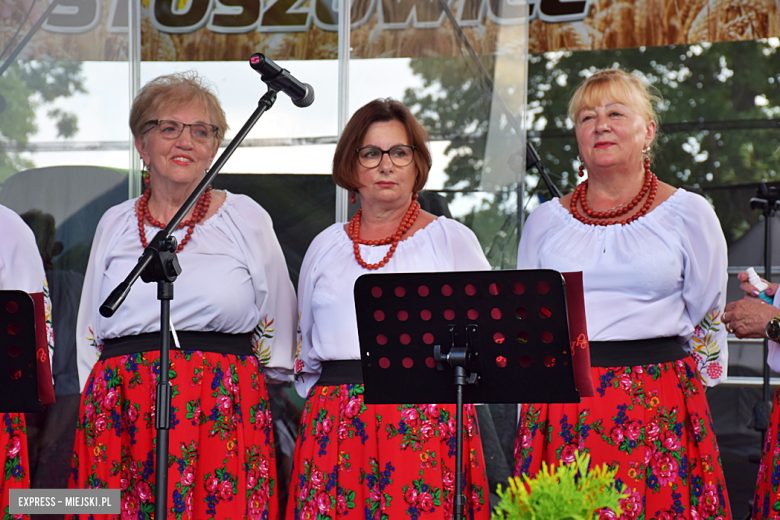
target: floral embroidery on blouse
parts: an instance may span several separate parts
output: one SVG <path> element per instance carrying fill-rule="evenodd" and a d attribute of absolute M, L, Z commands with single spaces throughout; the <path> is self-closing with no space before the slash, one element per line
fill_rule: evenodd
<path fill-rule="evenodd" d="M 301 358 L 301 346 L 303 343 L 303 335 L 301 332 L 301 314 L 299 311 L 298 316 L 298 344 L 295 348 L 295 364 L 293 367 L 293 371 L 295 374 L 295 381 L 303 381 L 303 370 L 306 366 L 306 365 Z"/>
<path fill-rule="evenodd" d="M 302 340 L 301 326 L 300 326 L 301 313 L 299 311 L 299 316 L 297 328 L 297 343 L 295 355 L 294 369 L 295 379 L 297 382 L 299 379 L 299 375 L 303 372 L 305 364 L 301 358 Z"/>
<path fill-rule="evenodd" d="M 706 382 L 718 380 L 723 374 L 724 368 L 720 362 L 721 348 L 717 341 L 716 335 L 719 331 L 721 327 L 721 313 L 720 309 L 716 308 L 709 312 L 695 329 L 692 339 L 692 356 L 695 360 L 698 366 L 700 374 Z"/>
<path fill-rule="evenodd" d="M 260 362 L 263 366 L 267 366 L 271 359 L 271 348 L 270 344 L 266 345 L 265 342 L 266 339 L 270 340 L 274 337 L 272 333 L 276 330 L 271 326 L 274 322 L 274 318 L 269 319 L 267 315 L 255 328 L 252 337 L 252 343 L 253 349 Z"/>
<path fill-rule="evenodd" d="M 44 276 L 44 282 L 43 291 L 44 301 L 47 343 L 50 350 L 54 350 L 54 336 L 52 316 L 52 307 L 49 288 L 47 279 Z"/>
<path fill-rule="evenodd" d="M 97 358 L 99 358 L 103 350 L 103 344 L 97 339 L 96 335 L 91 327 L 88 328 L 90 334 L 86 338 L 90 345 L 97 350 L 98 353 Z"/>

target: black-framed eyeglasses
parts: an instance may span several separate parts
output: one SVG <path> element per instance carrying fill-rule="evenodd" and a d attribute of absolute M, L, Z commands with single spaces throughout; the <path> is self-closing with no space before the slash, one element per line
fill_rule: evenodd
<path fill-rule="evenodd" d="M 204 123 L 196 123 L 188 124 L 173 120 L 151 120 L 146 122 L 147 125 L 154 125 L 159 127 L 160 134 L 163 138 L 170 139 L 176 139 L 181 136 L 185 127 L 189 127 L 192 138 L 198 142 L 208 142 L 217 136 L 219 128 L 215 125 Z"/>
<path fill-rule="evenodd" d="M 382 160 L 384 154 L 388 154 L 391 161 L 396 167 L 403 167 L 409 165 L 412 161 L 414 156 L 415 146 L 409 145 L 399 145 L 387 150 L 383 150 L 374 146 L 368 146 L 360 148 L 356 150 L 360 164 L 366 168 L 373 168 L 378 167 Z"/>

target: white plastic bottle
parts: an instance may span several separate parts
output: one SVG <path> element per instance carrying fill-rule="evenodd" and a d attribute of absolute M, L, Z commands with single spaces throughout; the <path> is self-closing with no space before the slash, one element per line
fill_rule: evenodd
<path fill-rule="evenodd" d="M 748 277 L 748 282 L 760 291 L 758 297 L 769 304 L 773 304 L 774 297 L 766 294 L 765 289 L 769 287 L 768 284 L 761 280 L 753 267 L 748 267 L 747 271 Z"/>

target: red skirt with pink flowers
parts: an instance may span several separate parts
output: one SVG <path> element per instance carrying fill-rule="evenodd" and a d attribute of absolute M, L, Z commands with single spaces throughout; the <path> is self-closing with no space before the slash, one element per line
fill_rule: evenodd
<path fill-rule="evenodd" d="M 277 487 L 270 410 L 265 382 L 257 358 L 197 351 L 171 350 L 170 380 L 173 394 L 169 446 L 167 504 L 168 518 L 182 519 L 243 518 L 270 520 L 278 518 Z M 74 449 L 71 488 L 112 488 L 121 490 L 121 518 L 152 519 L 154 510 L 155 484 L 155 406 L 157 377 L 160 368 L 159 352 L 146 352 L 101 360 L 94 366 L 82 395 Z"/>
<path fill-rule="evenodd" d="M 2 420 L 2 431 L 0 431 L 0 446 L 4 447 L 3 452 L 0 456 L 4 470 L 0 482 L 0 509 L 2 518 L 27 518 L 27 516 L 15 515 L 9 515 L 9 489 L 26 489 L 30 487 L 29 465 L 25 419 L 23 413 L 0 413 Z"/>
<path fill-rule="evenodd" d="M 716 440 L 713 433 L 709 409 L 695 362 L 689 356 L 681 360 L 641 366 L 604 368 L 593 367 L 591 371 L 596 397 L 585 398 L 578 404 L 523 405 L 515 449 L 515 475 L 536 474 L 544 460 L 548 465 L 573 462 L 576 450 L 590 454 L 592 463 L 617 468 L 617 486 L 628 494 L 620 502 L 623 512 L 621 519 L 663 519 L 722 520 L 732 518 Z M 619 518 L 611 510 L 601 511 L 600 519 Z"/>
<path fill-rule="evenodd" d="M 389 520 L 414 519 L 451 519 L 455 486 L 456 420 L 455 405 L 364 405 L 362 383 L 336 386 L 314 386 L 305 404 L 295 451 L 291 486 L 286 518 L 290 520 L 337 518 Z M 467 503 L 464 513 L 467 519 L 489 519 L 489 497 L 482 450 L 473 406 L 466 405 L 464 417 L 465 438 L 463 446 L 464 480 Z"/>
<path fill-rule="evenodd" d="M 756 490 L 752 510 L 752 519 L 769 519 L 776 520 L 780 519 L 780 388 L 774 393 L 774 398 L 770 423 L 765 439 L 765 444 L 762 459 L 759 467 Z"/>

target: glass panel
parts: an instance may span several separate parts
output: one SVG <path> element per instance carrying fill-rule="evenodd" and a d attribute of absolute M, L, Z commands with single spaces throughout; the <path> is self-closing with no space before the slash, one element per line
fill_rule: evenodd
<path fill-rule="evenodd" d="M 778 39 L 578 52 L 559 51 L 532 55 L 529 64 L 529 137 L 555 181 L 565 194 L 577 184 L 577 145 L 571 124 L 566 118 L 568 99 L 576 85 L 596 69 L 615 66 L 638 71 L 660 90 L 665 101 L 661 107 L 660 146 L 652 170 L 665 182 L 703 195 L 714 205 L 728 243 L 730 271 L 728 302 L 743 298 L 736 275 L 750 265 L 763 274 L 765 219 L 751 202 L 764 182 L 770 189 L 779 186 L 780 165 L 777 152 L 780 136 L 776 119 L 780 108 L 780 77 L 776 72 Z M 760 386 L 719 386 L 707 391 L 728 484 L 734 517 L 746 516 L 748 502 L 753 496 L 757 465 L 749 465 L 747 456 L 759 456 L 761 447 L 759 433 L 746 426 L 752 418 L 752 404 L 762 399 Z M 732 337 L 729 343 L 729 376 L 735 378 L 761 376 L 763 369 L 761 340 L 739 341 Z M 541 185 L 533 197 L 527 199 L 526 212 L 551 196 Z M 780 263 L 780 250 L 774 238 L 772 256 L 776 281 Z M 778 217 L 770 219 L 770 235 L 777 235 Z"/>
<path fill-rule="evenodd" d="M 526 3 L 494 2 L 465 2 L 452 4 L 452 15 L 463 28 L 456 28 L 438 1 L 423 5 L 418 2 L 383 2 L 378 5 L 383 12 L 377 23 L 372 17 L 364 25 L 354 23 L 351 38 L 354 59 L 350 63 L 350 114 L 374 98 L 392 97 L 404 102 L 430 134 L 433 164 L 425 190 L 420 199 L 423 208 L 435 214 L 451 216 L 472 229 L 477 236 L 493 268 L 513 269 L 516 265 L 518 230 L 525 216 L 518 209 L 518 193 L 523 194 L 526 152 L 525 133 L 525 107 L 527 20 L 521 15 L 527 7 Z M 477 407 L 483 444 L 490 456 L 486 463 L 491 492 L 511 475 L 516 405 L 487 405 Z M 497 497 L 484 496 L 485 504 Z"/>
<path fill-rule="evenodd" d="M 523 106 L 525 93 L 525 75 L 524 54 L 515 52 L 498 52 L 494 55 L 470 57 L 467 48 L 476 44 L 463 37 L 463 56 L 450 56 L 357 60 L 351 62 L 350 106 L 352 112 L 370 100 L 379 97 L 393 97 L 404 102 L 419 119 L 430 135 L 433 164 L 425 190 L 435 193 L 445 201 L 449 213 L 475 231 L 492 265 L 497 268 L 514 268 L 517 245 L 517 187 L 524 177 L 525 150 Z M 513 38 L 521 51 L 523 38 Z M 490 95 L 494 84 L 497 95 Z M 387 77 L 394 81 L 375 81 Z M 519 29 L 511 27 L 514 37 Z"/>

